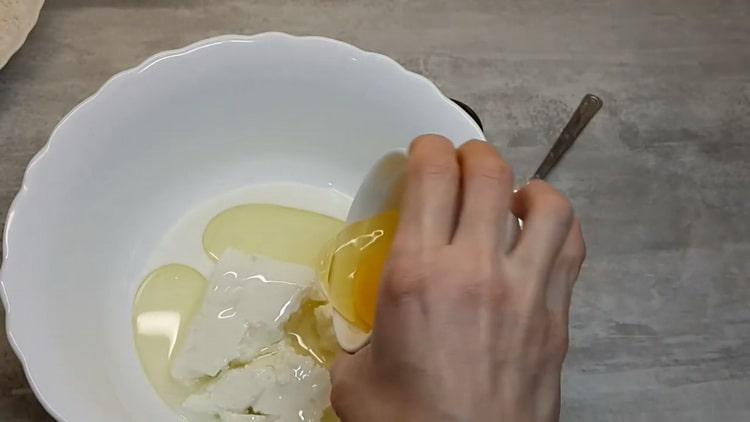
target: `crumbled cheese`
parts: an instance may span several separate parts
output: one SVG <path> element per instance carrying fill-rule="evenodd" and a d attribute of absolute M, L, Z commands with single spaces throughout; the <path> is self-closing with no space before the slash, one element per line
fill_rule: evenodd
<path fill-rule="evenodd" d="M 310 268 L 255 255 L 249 256 L 235 250 L 227 250 L 222 256 L 209 282 L 201 309 L 191 322 L 184 342 L 178 349 L 171 371 L 174 378 L 186 383 L 192 383 L 206 376 L 213 377 L 230 364 L 240 364 L 248 362 L 284 338 L 282 327 L 292 313 L 297 310 L 315 280 L 315 272 Z"/>
<path fill-rule="evenodd" d="M 243 367 L 225 370 L 198 393 L 191 395 L 182 406 L 191 411 L 219 416 L 222 421 L 246 421 L 238 417 L 246 416 L 249 408 L 266 417 L 263 421 L 319 421 L 325 409 L 329 406 L 330 382 L 327 370 L 319 366 L 309 357 L 296 354 L 290 346 L 282 342 L 275 346 L 275 350 L 269 354 L 258 358 Z"/>

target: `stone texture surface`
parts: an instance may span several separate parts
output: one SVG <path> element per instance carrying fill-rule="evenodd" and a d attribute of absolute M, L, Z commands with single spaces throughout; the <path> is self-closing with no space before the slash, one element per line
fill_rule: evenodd
<path fill-rule="evenodd" d="M 3 219 L 30 157 L 43 145 L 59 118 L 116 72 L 135 65 L 153 53 L 222 33 L 253 33 L 271 30 L 330 36 L 391 56 L 409 68 L 432 79 L 448 94 L 468 102 L 484 119 L 487 135 L 513 163 L 519 175 L 530 174 L 584 92 L 598 93 L 606 106 L 551 179 L 577 206 L 589 246 L 589 257 L 575 295 L 571 347 L 565 373 L 563 420 L 651 421 L 750 421 L 750 70 L 750 3 L 746 0 L 663 0 L 369 1 L 299 0 L 262 1 L 222 0 L 49 0 L 25 47 L 0 71 L 0 215 Z M 0 419 L 4 421 L 50 421 L 27 387 L 19 364 L 4 338 L 0 342 Z"/>

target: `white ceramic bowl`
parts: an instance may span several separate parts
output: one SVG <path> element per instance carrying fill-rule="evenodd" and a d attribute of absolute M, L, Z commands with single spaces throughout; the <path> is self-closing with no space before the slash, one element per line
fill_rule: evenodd
<path fill-rule="evenodd" d="M 249 185 L 270 182 L 297 182 L 336 189 L 351 196 L 374 161 L 390 149 L 404 147 L 416 135 L 427 132 L 440 133 L 456 141 L 483 137 L 475 123 L 425 78 L 407 71 L 391 59 L 329 39 L 271 33 L 254 36 L 225 36 L 202 41 L 185 48 L 156 55 L 134 69 L 119 74 L 60 121 L 48 144 L 30 163 L 22 187 L 9 212 L 4 239 L 5 256 L 0 278 L 10 340 L 40 401 L 57 419 L 65 421 L 162 421 L 176 418 L 156 395 L 140 369 L 131 333 L 131 309 L 134 292 L 161 237 L 190 209 L 223 192 Z"/>

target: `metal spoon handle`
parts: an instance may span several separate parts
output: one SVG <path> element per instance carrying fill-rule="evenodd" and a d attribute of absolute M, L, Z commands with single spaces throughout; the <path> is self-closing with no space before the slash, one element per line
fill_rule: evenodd
<path fill-rule="evenodd" d="M 602 100 L 598 97 L 592 94 L 586 94 L 543 161 L 533 175 L 531 179 L 544 179 L 559 161 L 565 153 L 575 141 L 587 125 L 601 108 L 603 104 Z"/>

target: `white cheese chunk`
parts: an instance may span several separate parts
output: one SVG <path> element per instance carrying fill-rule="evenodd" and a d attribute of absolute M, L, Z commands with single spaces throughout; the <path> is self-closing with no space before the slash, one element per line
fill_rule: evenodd
<path fill-rule="evenodd" d="M 319 366 L 309 357 L 296 354 L 292 348 L 284 343 L 279 343 L 271 354 L 257 358 L 243 367 L 225 370 L 214 380 L 210 381 L 203 390 L 190 396 L 182 405 L 191 411 L 216 415 L 224 420 L 233 421 L 238 420 L 232 418 L 247 415 L 248 408 L 265 416 L 267 421 L 319 421 L 325 410 L 330 404 L 329 398 L 331 386 L 327 370 Z"/>
<path fill-rule="evenodd" d="M 315 280 L 315 272 L 310 268 L 255 255 L 251 256 L 230 249 L 223 254 L 209 282 L 200 311 L 191 321 L 185 338 L 174 359 L 171 371 L 174 378 L 187 383 L 192 383 L 203 377 L 214 376 L 231 363 L 246 363 L 285 337 L 282 328 L 292 312 L 297 310 Z"/>

